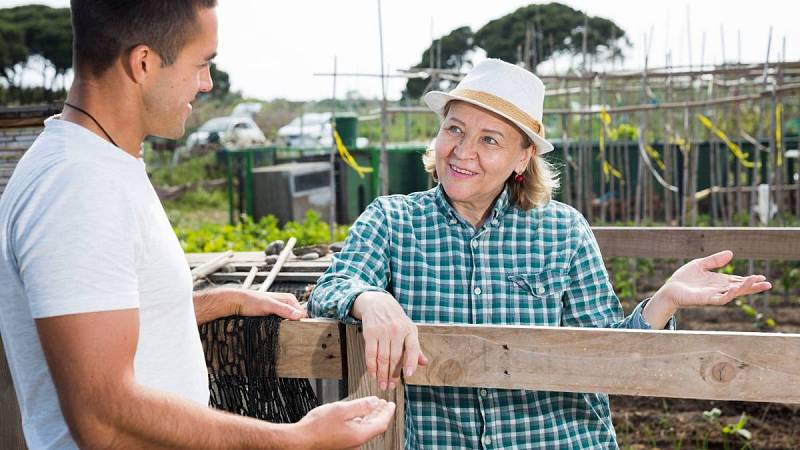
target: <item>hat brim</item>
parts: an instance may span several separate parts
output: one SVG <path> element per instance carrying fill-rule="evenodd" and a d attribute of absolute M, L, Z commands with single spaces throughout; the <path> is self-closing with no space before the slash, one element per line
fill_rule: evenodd
<path fill-rule="evenodd" d="M 423 100 L 429 108 L 437 114 L 442 120 L 444 117 L 443 112 L 444 108 L 448 102 L 455 100 L 466 102 L 495 113 L 505 118 L 511 122 L 524 132 L 535 144 L 537 149 L 536 154 L 539 155 L 546 154 L 554 149 L 553 145 L 545 139 L 541 137 L 530 128 L 524 124 L 512 118 L 507 114 L 501 110 L 492 107 L 470 98 L 463 97 L 440 91 L 431 91 L 424 95 Z"/>

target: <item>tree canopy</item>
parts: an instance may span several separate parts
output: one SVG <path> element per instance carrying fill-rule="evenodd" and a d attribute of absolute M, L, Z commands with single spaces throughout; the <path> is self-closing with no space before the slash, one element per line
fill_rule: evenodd
<path fill-rule="evenodd" d="M 621 45 L 627 44 L 625 32 L 611 20 L 591 16 L 560 3 L 530 4 L 497 19 L 492 20 L 474 33 L 467 27 L 460 27 L 436 41 L 424 51 L 420 63 L 413 67 L 420 68 L 432 67 L 459 70 L 469 63 L 469 52 L 482 48 L 488 57 L 501 59 L 513 63 L 522 63 L 531 68 L 559 54 L 576 54 L 582 52 L 584 24 L 588 26 L 586 36 L 588 56 L 615 58 L 621 58 Z M 428 86 L 430 79 L 410 79 L 407 84 L 406 96 L 417 99 Z M 431 49 L 437 49 L 441 41 L 441 57 L 431 58 Z M 529 49 L 526 53 L 526 39 Z"/>
<path fill-rule="evenodd" d="M 21 96 L 22 72 L 28 67 L 33 58 L 40 58 L 44 65 L 53 69 L 54 74 L 50 79 L 43 81 L 42 89 L 46 93 L 53 91 L 56 78 L 63 77 L 72 66 L 72 28 L 69 8 L 53 8 L 42 5 L 26 5 L 10 8 L 0 9 L 0 78 L 5 79 L 11 91 L 11 96 L 5 100 L 25 100 Z M 228 74 L 212 64 L 211 75 L 215 87 L 208 97 L 221 98 L 230 93 L 230 83 Z"/>
<path fill-rule="evenodd" d="M 13 86 L 21 82 L 18 78 L 30 56 L 39 56 L 54 68 L 56 76 L 64 74 L 71 66 L 72 52 L 72 34 L 69 8 L 53 8 L 42 5 L 26 5 L 10 8 L 0 9 L 0 45 L 0 70 L 0 74 Z"/>

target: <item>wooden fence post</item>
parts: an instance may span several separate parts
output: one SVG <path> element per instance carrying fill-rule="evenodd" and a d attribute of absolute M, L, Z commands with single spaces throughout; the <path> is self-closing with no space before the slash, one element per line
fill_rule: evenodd
<path fill-rule="evenodd" d="M 364 445 L 361 449 L 374 450 L 402 450 L 404 446 L 404 431 L 405 427 L 404 416 L 404 385 L 402 384 L 393 390 L 380 391 L 376 381 L 368 374 L 364 355 L 365 351 L 365 346 L 361 327 L 357 325 L 346 325 L 346 340 L 348 392 L 348 397 L 353 399 L 368 396 L 376 396 L 394 402 L 397 406 L 395 412 L 394 422 L 383 435 L 376 438 Z"/>

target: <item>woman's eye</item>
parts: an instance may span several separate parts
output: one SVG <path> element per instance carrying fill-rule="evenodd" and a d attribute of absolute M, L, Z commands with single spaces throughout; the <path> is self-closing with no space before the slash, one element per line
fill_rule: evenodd
<path fill-rule="evenodd" d="M 452 125 L 447 128 L 447 131 L 452 134 L 459 134 L 461 133 L 461 129 L 458 126 Z"/>
<path fill-rule="evenodd" d="M 491 145 L 497 145 L 498 143 L 496 139 L 490 136 L 484 136 L 483 139 L 484 143 Z"/>

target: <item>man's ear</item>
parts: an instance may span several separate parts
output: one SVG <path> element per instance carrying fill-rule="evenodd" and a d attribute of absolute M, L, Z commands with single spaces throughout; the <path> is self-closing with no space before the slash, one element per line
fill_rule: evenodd
<path fill-rule="evenodd" d="M 130 49 L 128 53 L 127 62 L 125 66 L 126 71 L 134 82 L 138 84 L 145 83 L 149 76 L 151 76 L 161 64 L 161 58 L 152 48 L 144 44 L 140 44 Z"/>

